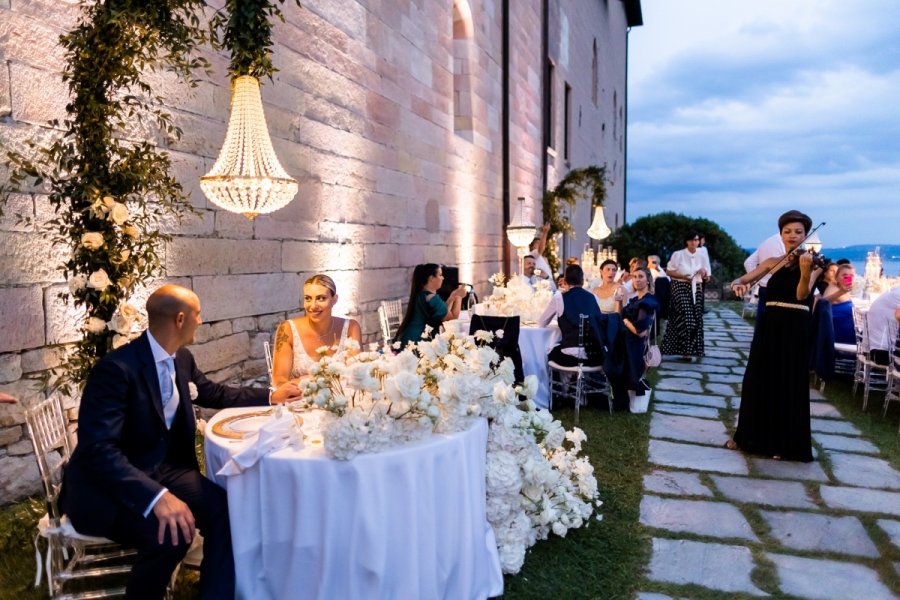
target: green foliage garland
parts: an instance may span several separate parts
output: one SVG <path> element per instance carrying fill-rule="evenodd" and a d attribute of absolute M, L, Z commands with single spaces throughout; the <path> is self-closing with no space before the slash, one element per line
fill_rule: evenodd
<path fill-rule="evenodd" d="M 84 307 L 88 317 L 82 328 L 82 335 L 55 385 L 69 393 L 73 384 L 80 387 L 98 359 L 132 335 L 138 314 L 126 302 L 136 285 L 162 273 L 159 248 L 170 237 L 158 231 L 158 224 L 169 214 L 180 220 L 191 209 L 180 183 L 169 172 L 170 156 L 148 141 L 127 139 L 127 132 L 145 120 L 152 120 L 161 132 L 176 139 L 182 135 L 143 76 L 166 67 L 196 87 L 195 70 L 209 67 L 206 61 L 193 55 L 199 45 L 210 41 L 210 30 L 197 18 L 206 4 L 201 0 L 109 0 L 82 3 L 82 18 L 73 30 L 59 38 L 67 58 L 63 78 L 72 94 L 63 121 L 49 124 L 62 132 L 48 147 L 31 144 L 30 157 L 16 150 L 7 152 L 11 173 L 6 191 L 46 192 L 54 213 L 46 223 L 38 224 L 55 244 L 68 246 L 72 252 L 59 269 L 69 283 L 71 297 L 77 307 Z"/>
<path fill-rule="evenodd" d="M 565 234 L 573 234 L 574 230 L 571 224 L 565 216 L 564 205 L 574 207 L 579 198 L 590 198 L 592 208 L 598 205 L 602 206 L 607 196 L 606 187 L 607 180 L 605 164 L 604 166 L 591 166 L 572 170 L 551 190 L 545 192 L 542 202 L 544 221 L 550 225 L 547 243 L 544 254 L 554 272 L 558 272 L 560 261 L 555 235 L 560 233 Z"/>
<path fill-rule="evenodd" d="M 284 17 L 279 7 L 269 0 L 226 0 L 224 12 L 218 12 L 214 18 L 211 25 L 214 31 L 221 31 L 222 45 L 231 52 L 229 71 L 233 78 L 242 75 L 249 75 L 257 78 L 270 77 L 276 70 L 272 63 L 270 49 L 273 45 L 271 21 L 273 17 L 284 22 Z M 295 0 L 298 7 L 301 7 L 299 0 Z M 278 0 L 278 4 L 283 4 L 284 0 Z"/>

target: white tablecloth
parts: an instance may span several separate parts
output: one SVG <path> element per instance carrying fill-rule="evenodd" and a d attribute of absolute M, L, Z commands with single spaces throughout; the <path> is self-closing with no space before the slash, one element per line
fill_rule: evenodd
<path fill-rule="evenodd" d="M 552 324 L 547 328 L 524 326 L 520 328 L 519 344 L 523 362 L 523 370 L 525 375 L 535 375 L 538 379 L 538 390 L 534 400 L 537 406 L 541 408 L 549 408 L 550 393 L 549 388 L 549 373 L 547 365 L 547 355 L 561 338 L 560 330 L 556 324 Z"/>
<path fill-rule="evenodd" d="M 212 419 L 206 430 L 206 470 L 212 480 L 227 488 L 239 598 L 250 600 L 280 599 L 481 598 L 502 594 L 503 582 L 494 535 L 485 516 L 485 467 L 487 424 L 483 418 L 467 431 L 451 435 L 439 435 L 386 452 L 359 456 L 351 461 L 329 460 L 321 446 L 277 450 L 239 475 L 224 478 L 215 474 L 245 443 L 234 443 L 211 432 L 215 421 L 248 409 L 225 409 Z"/>

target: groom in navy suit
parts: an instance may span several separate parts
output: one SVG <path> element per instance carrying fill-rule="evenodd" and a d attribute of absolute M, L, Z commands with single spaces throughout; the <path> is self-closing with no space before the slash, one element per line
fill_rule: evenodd
<path fill-rule="evenodd" d="M 102 536 L 139 550 L 127 587 L 127 598 L 161 599 L 173 571 L 186 553 L 197 529 L 204 535 L 204 557 L 201 566 L 201 598 L 221 600 L 234 598 L 234 567 L 225 491 L 201 475 L 195 455 L 194 441 L 195 421 L 189 383 L 196 385 L 196 404 L 216 408 L 284 402 L 301 394 L 295 384 L 288 383 L 272 393 L 262 388 L 233 388 L 211 382 L 196 367 L 193 356 L 184 346 L 192 343 L 195 330 L 201 324 L 199 299 L 190 289 L 167 284 L 153 293 L 147 301 L 149 328 L 139 338 L 104 357 L 91 372 L 82 396 L 79 416 L 78 443 L 65 470 L 61 507 L 79 533 Z"/>

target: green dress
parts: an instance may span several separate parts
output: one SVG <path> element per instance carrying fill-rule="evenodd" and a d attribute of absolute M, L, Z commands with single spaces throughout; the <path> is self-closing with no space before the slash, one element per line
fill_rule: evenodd
<path fill-rule="evenodd" d="M 438 332 L 448 311 L 448 307 L 438 294 L 423 290 L 417 295 L 412 317 L 404 330 L 399 333 L 398 338 L 404 348 L 410 341 L 417 342 L 421 340 L 427 325 L 431 327 L 430 335 L 424 339 L 429 339 Z"/>

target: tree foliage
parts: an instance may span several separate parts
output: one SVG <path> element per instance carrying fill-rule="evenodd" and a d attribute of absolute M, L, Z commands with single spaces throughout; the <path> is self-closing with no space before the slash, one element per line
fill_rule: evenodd
<path fill-rule="evenodd" d="M 667 264 L 672 253 L 685 247 L 684 238 L 685 233 L 695 231 L 705 235 L 708 250 L 714 278 L 718 281 L 728 281 L 744 273 L 743 262 L 746 258 L 747 254 L 728 233 L 710 219 L 690 217 L 672 212 L 667 212 L 641 218 L 621 227 L 605 242 L 615 248 L 621 261 L 624 262 L 635 256 L 642 257 L 655 254 L 661 257 L 663 264 Z"/>
<path fill-rule="evenodd" d="M 544 222 L 550 225 L 547 244 L 544 253 L 554 273 L 559 271 L 560 261 L 556 239 L 556 234 L 574 234 L 574 229 L 566 217 L 566 206 L 574 207 L 580 198 L 590 198 L 592 207 L 602 205 L 607 196 L 606 187 L 607 180 L 606 171 L 606 166 L 593 166 L 571 170 L 552 190 L 545 191 L 542 203 Z"/>

